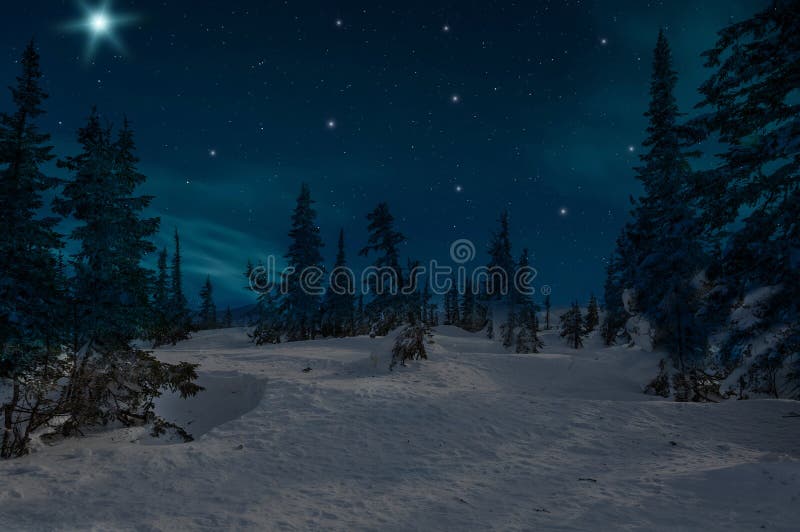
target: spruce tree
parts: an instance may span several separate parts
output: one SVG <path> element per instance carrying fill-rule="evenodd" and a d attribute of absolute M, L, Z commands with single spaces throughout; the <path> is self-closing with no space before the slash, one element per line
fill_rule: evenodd
<path fill-rule="evenodd" d="M 747 19 L 730 25 L 719 32 L 716 45 L 705 53 L 706 65 L 715 71 L 700 89 L 703 100 L 698 106 L 707 112 L 695 122 L 701 138 L 716 137 L 728 147 L 719 155 L 720 165 L 702 176 L 697 189 L 709 234 L 723 241 L 722 252 L 709 269 L 709 277 L 719 302 L 706 313 L 722 317 L 718 324 L 724 324 L 730 314 L 730 308 L 748 293 L 761 287 L 781 287 L 763 306 L 757 323 L 733 336 L 723 352 L 734 355 L 724 362 L 730 366 L 738 364 L 755 337 L 779 323 L 788 324 L 758 362 L 765 367 L 780 365 L 800 350 L 800 284 L 797 279 L 800 251 L 800 135 L 797 73 L 800 66 L 800 6 L 796 0 L 773 0 L 766 8 Z"/>
<path fill-rule="evenodd" d="M 0 459 L 26 453 L 31 433 L 48 421 L 51 408 L 48 397 L 57 385 L 60 341 L 64 336 L 64 324 L 68 323 L 66 277 L 61 256 L 57 259 L 52 250 L 61 247 L 60 237 L 54 230 L 57 219 L 41 216 L 42 195 L 56 184 L 55 180 L 44 175 L 41 167 L 53 158 L 49 135 L 40 132 L 37 122 L 44 113 L 42 105 L 47 96 L 40 86 L 39 56 L 32 41 L 24 51 L 20 62 L 22 70 L 11 90 L 14 114 L 0 113 L 0 384 L 5 385 L 4 379 L 11 379 L 6 393 L 0 394 L 3 434 L 0 443 Z"/>
<path fill-rule="evenodd" d="M 587 307 L 587 311 L 586 315 L 584 319 L 584 328 L 587 333 L 591 332 L 595 330 L 599 324 L 599 309 L 597 300 L 592 293 Z"/>
<path fill-rule="evenodd" d="M 354 292 L 355 282 L 352 273 L 348 268 L 345 253 L 344 230 L 340 229 L 338 241 L 336 261 L 330 277 L 336 280 L 336 287 L 329 287 L 325 300 L 325 321 L 327 333 L 336 337 L 350 336 L 354 334 L 354 310 L 355 296 Z"/>
<path fill-rule="evenodd" d="M 577 349 L 583 347 L 583 336 L 585 335 L 584 322 L 578 302 L 576 301 L 571 305 L 570 309 L 561 316 L 561 329 L 560 336 L 565 339 L 570 347 Z"/>
<path fill-rule="evenodd" d="M 49 135 L 40 132 L 37 122 L 44 113 L 42 105 L 47 96 L 39 84 L 42 76 L 39 65 L 39 56 L 32 41 L 24 51 L 20 62 L 22 70 L 11 90 L 12 102 L 15 107 L 14 114 L 0 113 L 0 348 L 0 376 L 14 374 L 24 365 L 25 359 L 39 352 L 51 330 L 53 309 L 63 304 L 53 290 L 54 272 L 57 266 L 53 250 L 61 246 L 60 237 L 54 230 L 57 219 L 41 217 L 39 213 L 43 203 L 42 194 L 57 184 L 56 180 L 44 175 L 41 167 L 53 158 Z M 20 349 L 5 349 L 9 345 L 16 345 Z"/>
<path fill-rule="evenodd" d="M 169 313 L 170 331 L 168 335 L 168 340 L 174 345 L 179 341 L 188 339 L 192 329 L 191 318 L 191 314 L 188 307 L 188 303 L 183 291 L 182 264 L 180 237 L 177 228 L 175 228 L 173 237 L 174 241 L 174 254 L 172 260 L 170 276 Z"/>
<path fill-rule="evenodd" d="M 509 215 L 508 211 L 503 211 L 498 221 L 500 226 L 497 231 L 493 233 L 489 245 L 489 249 L 490 261 L 488 265 L 491 270 L 499 270 L 500 274 L 505 276 L 507 283 L 506 290 L 510 289 L 511 284 L 515 269 L 515 265 L 511 253 L 511 248 L 509 222 Z M 487 297 L 491 299 L 504 299 L 507 294 L 503 294 L 503 287 L 498 276 L 490 276 L 486 290 Z"/>
<path fill-rule="evenodd" d="M 204 329 L 213 329 L 217 327 L 217 315 L 216 306 L 213 299 L 213 286 L 210 280 L 210 276 L 209 274 L 200 292 L 201 307 L 198 314 L 199 328 Z"/>
<path fill-rule="evenodd" d="M 405 241 L 405 236 L 394 228 L 394 218 L 390 213 L 388 205 L 384 201 L 367 215 L 369 236 L 367 245 L 360 250 L 360 255 L 365 257 L 375 253 L 375 259 L 372 265 L 378 274 L 377 279 L 373 277 L 369 278 L 370 288 L 374 295 L 365 310 L 373 334 L 384 335 L 397 326 L 401 324 L 408 312 L 409 299 L 399 292 L 404 286 L 403 274 L 399 261 L 399 245 Z"/>
<path fill-rule="evenodd" d="M 126 120 L 116 140 L 111 141 L 111 127 L 102 127 L 96 110 L 92 110 L 87 123 L 78 133 L 81 152 L 58 163 L 73 174 L 73 179 L 65 185 L 62 196 L 54 200 L 54 207 L 62 214 L 71 216 L 79 223 L 70 235 L 81 244 L 72 260 L 75 271 L 74 298 L 77 311 L 77 334 L 80 350 L 69 353 L 69 374 L 65 376 L 66 385 L 59 401 L 59 415 L 66 419 L 60 427 L 64 434 L 81 433 L 83 426 L 119 422 L 125 425 L 153 423 L 153 433 L 162 433 L 168 424 L 155 415 L 153 400 L 165 390 L 179 391 L 182 397 L 193 395 L 202 389 L 193 382 L 197 377 L 196 365 L 184 363 L 174 365 L 158 361 L 152 354 L 135 348 L 131 342 L 143 332 L 148 319 L 150 274 L 141 264 L 143 257 L 155 248 L 147 239 L 157 230 L 158 219 L 141 217 L 151 198 L 147 196 L 134 196 L 135 190 L 146 178 L 137 171 L 132 132 Z"/>
<path fill-rule="evenodd" d="M 233 325 L 233 315 L 229 304 L 226 308 L 225 315 L 224 313 L 222 326 L 225 328 L 231 328 Z"/>
<path fill-rule="evenodd" d="M 156 277 L 153 286 L 153 294 L 152 299 L 153 303 L 151 339 L 153 340 L 154 347 L 161 345 L 168 340 L 171 327 L 170 320 L 170 302 L 169 287 L 168 258 L 167 249 L 163 247 L 158 256 Z"/>
<path fill-rule="evenodd" d="M 675 311 L 670 305 L 687 303 L 671 297 L 671 291 L 678 285 L 681 292 L 689 293 L 691 279 L 705 264 L 690 186 L 694 177 L 688 159 L 697 154 L 685 151 L 686 131 L 678 123 L 679 114 L 674 92 L 677 76 L 673 69 L 670 49 L 664 32 L 660 30 L 655 48 L 650 91 L 651 99 L 646 116 L 648 120 L 647 137 L 643 143 L 647 150 L 640 158 L 643 164 L 636 168 L 636 176 L 642 184 L 645 193 L 634 204 L 632 221 L 624 229 L 615 254 L 624 261 L 608 273 L 619 278 L 609 278 L 606 300 L 630 289 L 638 311 L 647 318 L 656 331 L 656 344 L 669 348 L 678 337 L 685 339 L 689 335 L 679 334 L 677 338 L 670 323 Z M 612 322 L 622 320 L 616 302 L 610 302 L 611 319 L 606 330 L 606 337 L 611 336 Z M 703 351 L 703 340 L 697 337 L 698 344 L 690 346 L 681 346 L 682 350 Z M 684 316 L 693 316 L 692 308 L 680 311 Z M 681 325 L 685 327 L 695 327 L 693 319 Z"/>
<path fill-rule="evenodd" d="M 289 249 L 285 256 L 288 267 L 294 270 L 285 278 L 286 291 L 282 303 L 282 308 L 288 341 L 312 339 L 319 330 L 321 298 L 317 291 L 320 287 L 319 280 L 313 278 L 313 272 L 323 272 L 323 259 L 320 251 L 323 245 L 316 219 L 316 214 L 308 185 L 303 183 L 291 220 L 292 225 L 288 235 L 291 241 Z"/>

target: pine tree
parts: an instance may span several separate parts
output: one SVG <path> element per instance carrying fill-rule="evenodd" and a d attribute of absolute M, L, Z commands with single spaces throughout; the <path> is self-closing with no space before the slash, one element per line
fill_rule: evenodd
<path fill-rule="evenodd" d="M 609 316 L 604 335 L 607 341 L 614 335 L 613 326 L 624 318 L 618 303 L 612 300 L 629 290 L 635 299 L 637 311 L 647 318 L 655 329 L 657 345 L 667 346 L 676 340 L 667 324 L 674 312 L 666 307 L 673 287 L 681 285 L 680 292 L 689 292 L 689 283 L 705 262 L 690 187 L 694 176 L 687 159 L 697 154 L 688 152 L 683 147 L 687 137 L 685 129 L 678 125 L 679 112 L 673 92 L 678 77 L 672 67 L 671 53 L 664 31 L 660 31 L 655 49 L 650 92 L 651 100 L 645 115 L 648 119 L 647 137 L 643 143 L 647 150 L 640 158 L 643 164 L 636 169 L 636 175 L 643 185 L 644 195 L 634 202 L 633 221 L 625 226 L 614 257 L 623 262 L 612 262 L 606 287 Z M 694 326 L 690 321 L 683 326 Z"/>
<path fill-rule="evenodd" d="M 365 310 L 373 335 L 384 335 L 402 323 L 409 310 L 409 299 L 400 293 L 405 284 L 399 261 L 399 246 L 406 240 L 404 235 L 394 228 L 394 219 L 386 203 L 381 203 L 367 215 L 369 236 L 367 245 L 360 250 L 360 255 L 365 257 L 374 252 L 375 258 L 372 265 L 378 274 L 377 278 L 369 277 L 370 289 L 374 295 Z"/>
<path fill-rule="evenodd" d="M 203 389 L 196 385 L 196 364 L 170 364 L 158 361 L 152 354 L 135 348 L 131 342 L 142 333 L 148 320 L 150 274 L 141 264 L 143 257 L 155 249 L 147 239 L 157 230 L 158 218 L 142 218 L 142 212 L 150 202 L 150 196 L 134 196 L 135 190 L 146 178 L 137 171 L 132 132 L 126 120 L 115 142 L 111 140 L 111 128 L 101 126 L 97 111 L 93 110 L 86 125 L 77 132 L 81 152 L 58 163 L 73 173 L 73 180 L 64 185 L 63 196 L 54 200 L 54 208 L 64 215 L 71 215 L 78 223 L 71 236 L 80 242 L 80 248 L 72 260 L 75 271 L 74 298 L 77 311 L 77 336 L 80 349 L 69 353 L 68 373 L 64 375 L 65 387 L 60 394 L 57 415 L 62 416 L 61 433 L 80 434 L 85 425 L 103 425 L 113 421 L 126 425 L 154 423 L 153 433 L 162 433 L 168 424 L 154 414 L 154 399 L 165 390 L 179 392 L 185 398 Z"/>
<path fill-rule="evenodd" d="M 213 286 L 210 280 L 210 274 L 206 280 L 200 292 L 201 306 L 198 316 L 199 321 L 198 325 L 200 329 L 213 329 L 217 327 L 217 315 L 216 306 L 213 299 Z"/>
<path fill-rule="evenodd" d="M 345 252 L 344 230 L 340 228 L 336 260 L 331 277 L 337 285 L 329 287 L 326 295 L 324 307 L 325 313 L 326 335 L 331 335 L 337 337 L 352 336 L 354 332 L 354 311 L 355 295 L 354 291 L 355 283 L 352 272 L 348 269 Z"/>
<path fill-rule="evenodd" d="M 487 296 L 491 299 L 505 299 L 506 293 L 515 270 L 515 265 L 511 253 L 511 248 L 509 224 L 509 215 L 508 211 L 502 211 L 499 221 L 500 227 L 492 236 L 489 246 L 490 261 L 488 265 L 490 270 L 496 271 L 507 280 L 505 288 L 497 275 L 490 276 L 486 291 Z"/>
<path fill-rule="evenodd" d="M 233 317 L 230 305 L 227 305 L 225 313 L 223 319 L 223 328 L 231 328 L 233 325 Z"/>
<path fill-rule="evenodd" d="M 188 303 L 183 291 L 182 274 L 182 263 L 180 239 L 177 227 L 174 231 L 174 253 L 172 261 L 170 277 L 171 283 L 169 299 L 169 313 L 170 331 L 167 339 L 174 345 L 179 341 L 188 339 L 192 330 L 191 318 L 191 314 L 188 307 Z"/>
<path fill-rule="evenodd" d="M 595 330 L 599 324 L 599 309 L 597 300 L 593 293 L 591 294 L 588 306 L 586 315 L 584 319 L 584 328 L 587 333 L 591 332 Z"/>
<path fill-rule="evenodd" d="M 519 353 L 536 353 L 542 346 L 541 342 L 538 336 L 538 320 L 536 314 L 537 308 L 533 301 L 532 297 L 518 286 L 514 286 L 512 292 L 512 308 L 514 309 L 515 317 L 514 325 L 518 327 L 516 342 L 516 351 Z M 517 264 L 517 268 L 521 271 L 525 271 L 530 266 L 530 262 L 528 249 L 524 249 Z"/>
<path fill-rule="evenodd" d="M 569 310 L 561 316 L 561 329 L 560 336 L 566 339 L 569 346 L 575 349 L 583 348 L 583 338 L 585 334 L 584 323 L 580 308 L 576 300 Z"/>
<path fill-rule="evenodd" d="M 54 201 L 54 208 L 63 215 L 71 215 L 81 224 L 71 232 L 72 238 L 81 242 L 81 246 L 73 261 L 75 272 L 75 297 L 79 312 L 79 337 L 82 342 L 90 341 L 109 348 L 127 347 L 130 341 L 144 331 L 148 320 L 150 272 L 141 265 L 141 259 L 155 248 L 147 238 L 155 233 L 159 222 L 158 218 L 141 218 L 141 212 L 150 204 L 151 196 L 133 196 L 135 189 L 146 178 L 137 171 L 132 132 L 126 120 L 116 141 L 112 143 L 110 128 L 102 128 L 98 113 L 93 109 L 85 127 L 79 130 L 78 137 L 83 152 L 58 163 L 74 174 L 74 179 L 64 186 L 63 195 Z"/>
<path fill-rule="evenodd" d="M 288 235 L 291 241 L 289 249 L 285 256 L 288 267 L 294 270 L 285 278 L 286 292 L 282 302 L 283 319 L 289 341 L 312 339 L 319 330 L 321 299 L 318 293 L 321 288 L 318 279 L 313 278 L 313 272 L 323 272 L 323 260 L 320 249 L 323 245 L 316 219 L 316 214 L 308 185 L 303 183 L 291 220 L 292 225 Z"/>
<path fill-rule="evenodd" d="M 20 61 L 22 71 L 11 90 L 12 102 L 16 109 L 13 114 L 0 113 L 0 387 L 5 387 L 4 379 L 10 379 L 8 393 L 0 394 L 0 412 L 2 416 L 2 440 L 0 444 L 0 459 L 27 453 L 30 434 L 50 419 L 48 414 L 52 409 L 48 397 L 57 385 L 59 376 L 57 351 L 67 322 L 67 293 L 62 258 L 56 259 L 52 249 L 61 247 L 60 237 L 54 230 L 57 219 L 39 216 L 43 202 L 42 195 L 56 184 L 55 180 L 44 175 L 41 167 L 53 158 L 49 135 L 40 132 L 37 122 L 44 113 L 42 105 L 47 96 L 40 86 L 39 56 L 32 41 L 26 48 Z"/>
<path fill-rule="evenodd" d="M 481 330 L 485 326 L 486 318 L 486 308 L 477 301 L 476 295 L 470 278 L 468 276 L 464 285 L 464 292 L 461 305 L 461 327 L 468 331 L 473 332 Z"/>
<path fill-rule="evenodd" d="M 158 256 L 156 277 L 153 286 L 153 295 L 152 299 L 153 303 L 152 321 L 150 337 L 153 341 L 154 347 L 161 345 L 169 340 L 169 335 L 171 328 L 170 319 L 171 313 L 169 289 L 168 256 L 166 248 L 162 248 Z"/>
<path fill-rule="evenodd" d="M 737 354 L 745 352 L 752 339 L 780 322 L 788 325 L 763 356 L 763 367 L 777 365 L 767 359 L 774 358 L 781 363 L 800 351 L 800 287 L 797 278 L 800 250 L 800 179 L 800 129 L 798 125 L 797 76 L 800 48 L 797 38 L 800 27 L 800 6 L 796 0 L 773 0 L 768 7 L 745 20 L 732 24 L 720 31 L 715 46 L 704 54 L 707 66 L 716 70 L 700 89 L 704 100 L 698 105 L 708 111 L 695 122 L 702 137 L 716 137 L 728 147 L 719 156 L 722 164 L 703 175 L 696 190 L 711 235 L 718 238 L 726 236 L 722 253 L 709 270 L 709 276 L 720 301 L 706 313 L 729 318 L 731 307 L 747 293 L 761 287 L 782 287 L 763 307 L 759 323 L 736 335 L 722 351 Z M 742 360 L 735 355 L 725 363 L 733 366 Z"/>
<path fill-rule="evenodd" d="M 52 326 L 52 310 L 61 304 L 52 289 L 56 260 L 52 250 L 61 246 L 60 237 L 54 230 L 57 219 L 39 217 L 39 211 L 43 205 L 42 194 L 57 184 L 56 180 L 45 176 L 41 167 L 53 158 L 49 135 L 40 132 L 36 121 L 45 113 L 41 106 L 47 96 L 40 86 L 39 56 L 32 41 L 26 48 L 20 61 L 22 68 L 15 87 L 11 88 L 12 101 L 17 110 L 12 114 L 0 113 L 0 348 L 0 376 L 14 374 L 24 366 L 25 359 L 39 352 Z M 10 345 L 16 345 L 21 349 L 5 349 Z"/>

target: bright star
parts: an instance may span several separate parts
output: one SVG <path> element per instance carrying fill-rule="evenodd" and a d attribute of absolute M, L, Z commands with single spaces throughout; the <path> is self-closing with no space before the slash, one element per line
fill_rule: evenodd
<path fill-rule="evenodd" d="M 633 145 L 629 145 L 628 147 L 628 151 L 632 153 L 635 151 L 635 147 Z"/>
<path fill-rule="evenodd" d="M 450 28 L 450 26 L 446 24 L 442 27 L 442 30 L 445 32 L 449 32 Z"/>
<path fill-rule="evenodd" d="M 562 206 L 559 210 L 559 215 L 563 217 L 564 215 L 565 217 L 568 213 L 568 212 L 567 208 L 563 207 Z"/>
<path fill-rule="evenodd" d="M 452 103 L 459 103 L 460 101 L 460 96 L 456 94 L 455 94 L 450 97 Z"/>
<path fill-rule="evenodd" d="M 96 33 L 103 33 L 108 29 L 109 25 L 109 21 L 105 13 L 97 13 L 92 16 L 90 21 L 91 27 Z"/>
<path fill-rule="evenodd" d="M 335 120 L 331 119 L 327 121 L 326 125 L 328 129 L 333 129 L 336 127 L 336 123 Z"/>
<path fill-rule="evenodd" d="M 215 157 L 217 156 L 217 152 L 215 148 L 214 150 L 213 148 L 208 151 L 210 157 Z"/>
<path fill-rule="evenodd" d="M 605 46 L 606 45 L 608 44 L 608 39 L 604 37 L 600 39 L 600 44 Z"/>
<path fill-rule="evenodd" d="M 455 191 L 457 192 L 461 192 L 463 191 L 463 187 L 460 185 L 456 185 L 455 187 Z"/>
<path fill-rule="evenodd" d="M 335 24 L 337 27 L 341 27 L 343 24 L 343 23 L 342 19 L 337 19 L 335 20 Z"/>
<path fill-rule="evenodd" d="M 129 14 L 118 15 L 111 13 L 111 0 L 105 0 L 102 4 L 91 7 L 82 2 L 78 3 L 85 13 L 85 19 L 65 24 L 64 29 L 71 31 L 83 31 L 88 33 L 89 39 L 85 55 L 88 60 L 92 58 L 101 40 L 109 41 L 118 51 L 124 52 L 123 44 L 115 32 L 115 28 L 131 23 L 137 20 L 136 16 Z"/>

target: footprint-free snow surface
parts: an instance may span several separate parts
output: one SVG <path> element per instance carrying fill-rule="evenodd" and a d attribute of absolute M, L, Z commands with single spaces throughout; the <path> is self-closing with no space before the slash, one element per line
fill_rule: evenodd
<path fill-rule="evenodd" d="M 438 326 L 428 359 L 390 373 L 388 367 L 392 339 L 353 338 L 257 347 L 249 343 L 243 328 L 198 333 L 192 340 L 158 351 L 160 359 L 200 363 L 201 384 L 208 389 L 192 400 L 162 397 L 157 408 L 164 417 L 184 425 L 197 439 L 189 444 L 149 438 L 143 429 L 116 429 L 37 448 L 31 456 L 0 463 L 0 530 L 173 530 L 192 529 L 311 530 L 799 530 L 800 512 L 800 423 L 798 402 L 773 400 L 728 401 L 722 404 L 681 404 L 641 394 L 642 385 L 657 372 L 658 356 L 627 347 L 602 348 L 594 338 L 580 351 L 566 348 L 555 333 L 545 333 L 546 349 L 537 355 L 512 355 L 484 336 Z"/>

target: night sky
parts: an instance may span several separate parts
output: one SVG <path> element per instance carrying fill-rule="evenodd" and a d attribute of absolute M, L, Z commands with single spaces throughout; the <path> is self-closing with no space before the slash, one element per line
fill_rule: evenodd
<path fill-rule="evenodd" d="M 633 173 L 644 134 L 651 56 L 659 26 L 666 29 L 680 78 L 676 95 L 684 112 L 699 100 L 695 89 L 707 75 L 700 53 L 714 43 L 716 30 L 759 9 L 766 0 L 627 2 L 414 2 L 118 1 L 108 4 L 112 34 L 101 35 L 90 50 L 90 28 L 78 27 L 100 3 L 44 0 L 5 3 L 0 36 L 0 85 L 12 84 L 23 46 L 35 35 L 50 96 L 41 126 L 52 135 L 59 157 L 76 153 L 75 134 L 95 103 L 107 121 L 119 123 L 124 112 L 134 122 L 142 170 L 149 178 L 142 191 L 157 196 L 150 209 L 163 220 L 157 244 L 166 244 L 176 225 L 182 234 L 187 288 L 194 297 L 206 273 L 212 276 L 219 306 L 250 303 L 242 274 L 247 259 L 285 253 L 290 212 L 302 181 L 309 182 L 317 206 L 328 265 L 333 261 L 337 231 L 344 226 L 352 263 L 366 239 L 365 214 L 380 201 L 387 201 L 408 241 L 403 253 L 414 258 L 446 260 L 451 241 L 467 237 L 478 245 L 484 263 L 486 242 L 502 208 L 510 209 L 515 257 L 526 246 L 539 273 L 537 284 L 550 284 L 555 304 L 602 293 L 605 261 L 628 214 L 628 196 L 639 192 Z M 9 110 L 8 92 L 0 97 L 2 109 Z"/>

